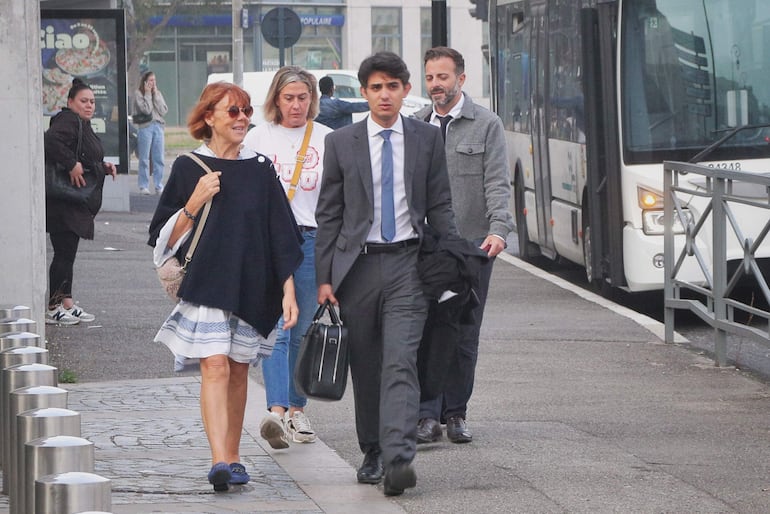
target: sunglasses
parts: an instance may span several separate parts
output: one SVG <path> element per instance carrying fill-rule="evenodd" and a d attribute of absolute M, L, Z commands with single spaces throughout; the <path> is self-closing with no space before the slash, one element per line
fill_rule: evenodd
<path fill-rule="evenodd" d="M 243 112 L 246 116 L 250 118 L 254 110 L 252 106 L 240 107 L 233 105 L 225 110 L 231 119 L 238 119 L 240 112 Z"/>

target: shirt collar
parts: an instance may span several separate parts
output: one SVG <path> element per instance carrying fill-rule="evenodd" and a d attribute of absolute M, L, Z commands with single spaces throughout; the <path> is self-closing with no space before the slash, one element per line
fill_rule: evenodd
<path fill-rule="evenodd" d="M 367 116 L 367 130 L 369 137 L 378 136 L 380 132 L 387 129 L 383 127 L 374 121 L 371 116 Z M 404 134 L 402 118 L 400 114 L 393 126 L 389 127 L 388 129 L 400 134 Z"/>

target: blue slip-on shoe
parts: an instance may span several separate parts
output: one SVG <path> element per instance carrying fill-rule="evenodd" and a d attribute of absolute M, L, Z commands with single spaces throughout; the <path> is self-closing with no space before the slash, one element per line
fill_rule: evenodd
<path fill-rule="evenodd" d="M 241 485 L 246 484 L 250 481 L 250 477 L 245 468 L 241 463 L 235 462 L 229 465 L 231 476 L 229 483 L 235 485 Z"/>
<path fill-rule="evenodd" d="M 227 491 L 229 488 L 229 483 L 232 477 L 232 473 L 229 465 L 225 462 L 219 462 L 214 464 L 208 474 L 208 481 L 213 485 L 214 491 L 218 492 L 223 491 Z"/>

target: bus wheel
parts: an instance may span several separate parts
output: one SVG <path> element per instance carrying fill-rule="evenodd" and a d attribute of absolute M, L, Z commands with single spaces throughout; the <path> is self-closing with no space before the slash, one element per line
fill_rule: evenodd
<path fill-rule="evenodd" d="M 520 174 L 517 174 L 514 187 L 515 197 L 515 221 L 517 233 L 518 247 L 518 255 L 522 260 L 529 261 L 538 254 L 533 243 L 529 240 L 526 222 L 524 193 L 525 191 L 523 181 Z"/>

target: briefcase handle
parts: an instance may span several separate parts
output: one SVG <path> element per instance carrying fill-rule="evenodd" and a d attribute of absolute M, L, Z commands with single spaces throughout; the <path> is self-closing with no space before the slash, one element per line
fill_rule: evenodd
<path fill-rule="evenodd" d="M 332 323 L 336 325 L 343 325 L 342 321 L 331 303 L 327 298 L 324 303 L 320 305 L 313 318 L 313 323 L 318 322 L 323 315 L 324 311 L 328 309 Z"/>

